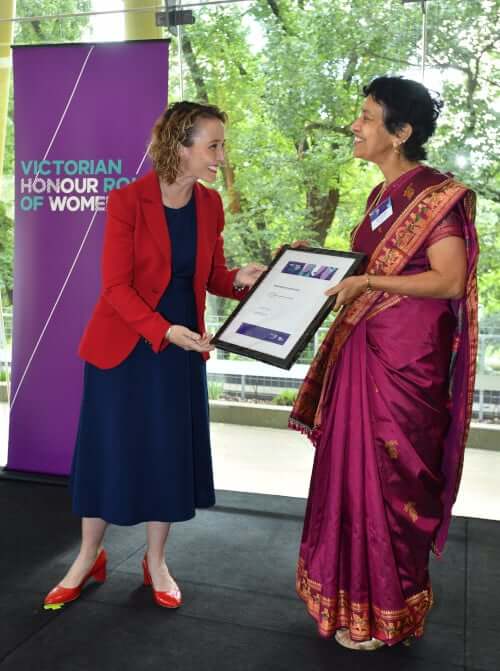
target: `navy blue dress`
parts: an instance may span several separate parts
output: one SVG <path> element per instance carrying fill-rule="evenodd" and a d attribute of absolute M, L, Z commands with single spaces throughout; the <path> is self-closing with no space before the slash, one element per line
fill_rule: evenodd
<path fill-rule="evenodd" d="M 208 400 L 205 362 L 200 353 L 184 350 L 172 344 L 156 355 L 142 338 L 126 360 L 112 369 L 102 370 L 86 362 L 84 374 L 84 390 L 71 478 L 73 511 L 81 517 L 99 517 L 113 524 L 131 525 L 146 521 L 176 522 L 193 518 L 196 508 L 210 507 L 215 504 L 209 433 Z M 194 195 L 187 205 L 179 209 L 165 208 L 172 249 L 172 279 L 156 309 L 173 324 L 181 324 L 197 332 L 196 306 L 192 284 L 195 267 L 196 247 L 196 215 Z"/>

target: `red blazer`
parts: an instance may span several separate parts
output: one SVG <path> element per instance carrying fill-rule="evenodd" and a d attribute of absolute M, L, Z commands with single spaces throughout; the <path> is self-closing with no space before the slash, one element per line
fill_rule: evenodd
<path fill-rule="evenodd" d="M 158 177 L 152 170 L 141 178 L 121 189 L 109 192 L 102 264 L 102 291 L 80 343 L 79 354 L 83 359 L 102 369 L 114 368 L 129 355 L 142 336 L 157 354 L 168 345 L 165 335 L 171 323 L 155 310 L 171 278 L 171 244 L 166 223 Z M 201 334 L 205 332 L 204 315 L 207 290 L 220 296 L 240 299 L 245 292 L 234 290 L 233 283 L 238 269 L 228 270 L 224 256 L 222 232 L 225 223 L 221 198 L 217 192 L 196 183 L 194 187 L 197 227 L 196 263 L 193 285 L 197 310 L 198 329 Z"/>

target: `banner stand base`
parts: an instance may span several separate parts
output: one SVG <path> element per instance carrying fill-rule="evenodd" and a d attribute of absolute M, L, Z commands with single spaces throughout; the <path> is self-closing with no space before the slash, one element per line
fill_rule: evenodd
<path fill-rule="evenodd" d="M 68 486 L 69 482 L 69 476 L 59 476 L 39 473 L 35 473 L 13 470 L 5 468 L 0 468 L 0 480 L 6 480 L 24 482 L 29 482 L 39 484 L 43 484 L 64 486 Z"/>

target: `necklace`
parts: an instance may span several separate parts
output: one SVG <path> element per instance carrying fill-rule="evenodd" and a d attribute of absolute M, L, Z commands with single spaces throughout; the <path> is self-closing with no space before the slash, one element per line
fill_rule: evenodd
<path fill-rule="evenodd" d="M 378 193 L 377 195 L 374 199 L 371 205 L 368 206 L 365 212 L 364 217 L 366 217 L 380 202 L 383 195 L 386 191 L 387 189 L 387 185 L 386 181 L 384 181 L 381 186 L 381 188 Z"/>

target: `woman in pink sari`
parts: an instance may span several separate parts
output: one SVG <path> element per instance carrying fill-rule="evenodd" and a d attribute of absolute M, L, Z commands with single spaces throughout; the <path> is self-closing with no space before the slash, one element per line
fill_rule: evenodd
<path fill-rule="evenodd" d="M 420 163 L 425 157 L 424 143 L 434 131 L 440 107 L 423 85 L 397 77 L 380 77 L 364 89 L 365 98 L 361 114 L 353 124 L 354 156 L 377 164 L 386 179 L 369 194 L 365 216 L 352 235 L 352 249 L 367 254 L 366 274 L 347 278 L 326 293 L 336 296 L 336 307 L 345 306 L 330 329 L 302 385 L 290 419 L 291 427 L 308 433 L 316 447 L 316 451 L 297 573 L 297 590 L 317 624 L 320 634 L 352 649 L 371 650 L 423 635 L 424 620 L 433 602 L 427 566 L 431 549 L 439 555 L 443 548 L 460 479 L 464 448 L 471 414 L 477 342 L 477 308 L 476 271 L 478 247 L 474 224 L 474 194 L 454 179 Z"/>

